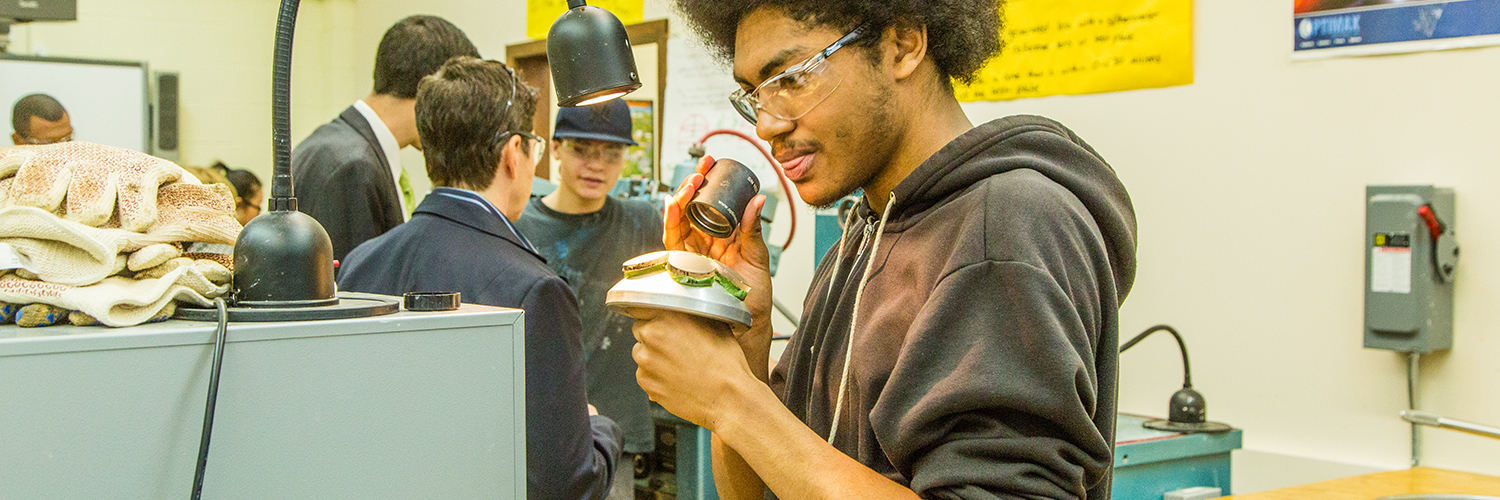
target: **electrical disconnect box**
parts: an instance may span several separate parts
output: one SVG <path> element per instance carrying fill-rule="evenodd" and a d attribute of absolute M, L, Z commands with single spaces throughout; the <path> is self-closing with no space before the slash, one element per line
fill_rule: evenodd
<path fill-rule="evenodd" d="M 1452 348 L 1453 280 L 1460 253 L 1453 229 L 1456 222 L 1453 190 L 1431 186 L 1368 186 L 1366 199 L 1364 347 L 1398 351 L 1426 353 Z"/>

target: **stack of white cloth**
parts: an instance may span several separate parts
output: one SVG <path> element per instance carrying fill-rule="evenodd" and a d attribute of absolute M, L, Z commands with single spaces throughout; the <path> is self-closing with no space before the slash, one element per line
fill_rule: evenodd
<path fill-rule="evenodd" d="M 218 184 L 205 185 L 173 162 L 130 150 L 82 142 L 70 142 L 51 145 L 0 147 L 0 263 L 10 261 L 0 272 L 0 323 L 15 322 L 27 327 L 64 323 L 86 325 L 131 326 L 171 316 L 178 301 L 204 306 L 229 292 L 232 263 L 227 255 L 183 253 L 184 245 L 194 242 L 233 245 L 241 227 L 234 216 L 235 205 L 229 187 Z"/>

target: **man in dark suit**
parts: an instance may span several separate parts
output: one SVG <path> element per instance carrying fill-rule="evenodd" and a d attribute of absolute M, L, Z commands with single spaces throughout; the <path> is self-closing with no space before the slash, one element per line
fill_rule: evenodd
<path fill-rule="evenodd" d="M 478 57 L 477 50 L 460 29 L 443 19 L 431 16 L 410 16 L 394 24 L 383 36 L 376 53 L 373 92 L 344 110 L 335 120 L 318 128 L 293 151 L 292 164 L 300 210 L 322 223 L 332 240 L 335 259 L 343 259 L 352 248 L 406 221 L 415 205 L 415 196 L 398 152 L 409 145 L 421 149 L 413 110 L 419 81 L 454 56 Z"/>
<path fill-rule="evenodd" d="M 555 274 L 531 245 L 512 225 L 528 203 L 531 181 L 545 141 L 529 132 L 536 103 L 536 90 L 516 82 L 515 75 L 499 62 L 457 57 L 422 82 L 417 98 L 416 121 L 424 144 L 427 173 L 437 187 L 421 203 L 411 221 L 358 246 L 348 256 L 339 272 L 339 287 L 344 290 L 396 295 L 416 291 L 459 291 L 464 302 L 525 309 L 526 342 L 526 427 L 528 499 L 602 499 L 609 491 L 621 448 L 621 429 L 587 405 L 578 303 L 565 281 Z"/>

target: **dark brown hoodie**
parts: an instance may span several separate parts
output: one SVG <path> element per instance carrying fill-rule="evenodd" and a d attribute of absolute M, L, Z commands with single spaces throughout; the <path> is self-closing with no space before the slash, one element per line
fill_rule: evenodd
<path fill-rule="evenodd" d="M 981 125 L 955 139 L 927 160 L 894 189 L 889 209 L 879 215 L 863 204 L 852 217 L 839 247 L 824 257 L 805 303 L 800 327 L 770 381 L 789 409 L 838 449 L 929 499 L 1109 498 L 1116 405 L 1118 307 L 1130 289 L 1135 271 L 1136 225 L 1130 198 L 1110 166 L 1087 144 L 1058 122 L 1035 116 L 1013 116 Z"/>

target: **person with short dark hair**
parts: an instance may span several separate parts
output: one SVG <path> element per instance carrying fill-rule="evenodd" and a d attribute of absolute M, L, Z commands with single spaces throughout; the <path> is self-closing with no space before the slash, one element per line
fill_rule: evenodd
<path fill-rule="evenodd" d="M 44 145 L 71 141 L 74 132 L 69 115 L 61 103 L 48 94 L 37 93 L 25 96 L 18 100 L 13 107 L 12 118 L 13 133 L 11 137 L 15 145 Z"/>
<path fill-rule="evenodd" d="M 664 241 L 668 249 L 705 253 L 737 270 L 753 287 L 746 299 L 755 326 L 745 329 L 663 310 L 634 310 L 638 379 L 645 392 L 669 411 L 713 431 L 714 476 L 720 499 L 761 499 L 766 490 L 783 499 L 998 499 L 1003 498 L 1108 499 L 1111 492 L 1116 396 L 1119 307 L 1134 283 L 1136 226 L 1130 197 L 1111 166 L 1076 134 L 1054 120 L 1017 115 L 974 126 L 955 97 L 952 81 L 967 81 L 1001 47 L 999 2 L 954 0 L 920 2 L 831 0 L 676 0 L 677 8 L 717 54 L 731 61 L 739 89 L 730 102 L 767 142 L 805 203 L 825 206 L 862 189 L 840 243 L 823 258 L 810 287 L 797 332 L 774 369 L 768 369 L 771 305 L 767 250 L 755 221 L 764 199 L 753 200 L 736 235 L 720 240 L 691 228 L 683 212 L 713 162 L 707 158 L 667 204 Z"/>
<path fill-rule="evenodd" d="M 233 187 L 236 193 L 236 217 L 242 225 L 246 224 L 261 213 L 263 196 L 262 184 L 259 178 L 252 172 L 246 169 L 232 169 L 222 162 L 216 162 L 212 167 L 220 172 L 229 182 Z"/>
<path fill-rule="evenodd" d="M 530 132 L 537 99 L 536 91 L 524 84 L 502 63 L 465 57 L 452 59 L 433 75 L 423 79 L 416 98 L 415 119 L 423 143 L 427 173 L 437 187 L 423 200 L 410 221 L 351 250 L 338 272 L 339 289 L 393 295 L 419 291 L 457 291 L 464 302 L 525 310 L 525 366 L 527 496 L 531 499 L 601 500 L 609 492 L 615 465 L 620 455 L 620 430 L 611 419 L 597 415 L 587 403 L 578 303 L 565 281 L 549 268 L 533 246 L 514 226 L 529 198 L 531 181 L 545 141 Z"/>
<path fill-rule="evenodd" d="M 634 500 L 633 455 L 653 452 L 655 443 L 655 428 L 648 399 L 634 379 L 636 366 L 629 353 L 635 343 L 631 330 L 632 319 L 608 310 L 604 302 L 607 291 L 625 276 L 620 264 L 641 254 L 663 249 L 661 228 L 663 223 L 659 206 L 643 200 L 628 200 L 609 195 L 626 165 L 626 148 L 635 144 L 629 107 L 619 98 L 591 106 L 559 108 L 551 144 L 552 157 L 558 159 L 556 192 L 530 201 L 517 224 L 547 260 L 549 266 L 567 280 L 578 299 L 584 331 L 583 338 L 589 398 L 602 414 L 615 419 L 624 430 L 626 459 L 621 460 L 610 500 Z"/>
<path fill-rule="evenodd" d="M 374 88 L 368 96 L 355 102 L 331 122 L 319 127 L 293 150 L 292 166 L 297 185 L 298 210 L 311 216 L 323 225 L 332 240 L 335 259 L 342 259 L 354 247 L 406 221 L 415 206 L 415 197 L 406 170 L 402 167 L 399 151 L 407 146 L 422 147 L 413 112 L 419 82 L 454 56 L 479 57 L 478 51 L 461 30 L 442 18 L 421 15 L 404 18 L 386 31 L 379 44 L 375 59 Z"/>

